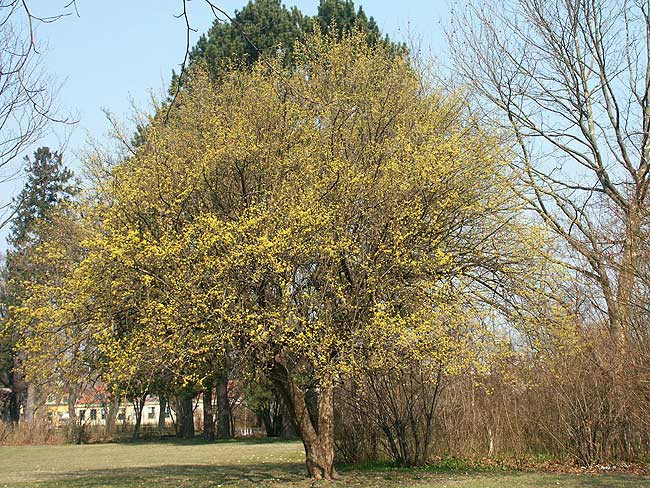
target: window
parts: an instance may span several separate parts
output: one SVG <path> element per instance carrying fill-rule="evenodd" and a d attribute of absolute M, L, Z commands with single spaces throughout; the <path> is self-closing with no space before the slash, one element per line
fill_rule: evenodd
<path fill-rule="evenodd" d="M 95 409 L 91 409 L 90 412 L 90 420 L 97 420 L 97 410 Z"/>
<path fill-rule="evenodd" d="M 165 418 L 170 418 L 171 416 L 171 408 L 168 406 L 167 405 L 165 412 Z"/>
<path fill-rule="evenodd" d="M 105 409 L 101 409 L 101 420 L 105 420 L 106 418 L 106 411 Z"/>
<path fill-rule="evenodd" d="M 148 407 L 148 419 L 154 419 L 155 417 L 155 407 L 151 406 L 153 407 Z"/>
<path fill-rule="evenodd" d="M 85 415 L 86 411 L 85 409 L 81 409 L 79 412 L 79 418 L 82 423 L 85 419 Z"/>
<path fill-rule="evenodd" d="M 118 416 L 118 420 L 124 421 L 126 417 L 125 416 L 125 409 L 120 409 Z"/>

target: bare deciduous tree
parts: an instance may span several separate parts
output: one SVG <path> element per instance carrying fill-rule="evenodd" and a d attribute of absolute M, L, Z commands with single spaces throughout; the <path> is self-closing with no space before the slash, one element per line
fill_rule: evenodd
<path fill-rule="evenodd" d="M 16 0 L 4 1 L 0 0 L 0 135 L 0 168 L 19 155 L 22 150 L 40 136 L 47 123 L 53 121 L 68 121 L 58 118 L 53 99 L 53 83 L 41 67 L 35 34 L 35 22 L 48 23 L 53 22 L 68 14 L 64 13 L 49 17 L 38 17 L 31 12 L 26 2 Z M 73 6 L 74 1 L 64 7 Z"/>
<path fill-rule="evenodd" d="M 12 160 L 27 146 L 36 140 L 47 124 L 52 107 L 52 100 L 47 89 L 47 82 L 35 59 L 28 56 L 21 51 L 26 50 L 29 43 L 16 33 L 14 28 L 10 23 L 6 23 L 0 27 L 0 132 L 0 166 L 4 166 Z"/>
<path fill-rule="evenodd" d="M 650 3 L 646 0 L 513 0 L 504 2 L 470 2 L 463 13 L 456 13 L 449 35 L 455 70 L 483 110 L 512 136 L 517 169 L 529 191 L 522 195 L 531 207 L 566 244 L 572 255 L 566 262 L 594 284 L 598 293 L 591 306 L 603 313 L 613 338 L 620 342 L 636 335 L 631 318 L 640 235 L 647 212 L 647 195 L 650 182 L 650 48 Z"/>
<path fill-rule="evenodd" d="M 50 122 L 71 123 L 69 119 L 59 117 L 54 101 L 56 86 L 53 79 L 46 74 L 41 65 L 35 31 L 35 23 L 51 23 L 69 14 L 68 10 L 74 6 L 74 0 L 63 6 L 62 13 L 47 17 L 37 16 L 31 11 L 27 2 L 23 0 L 0 0 L 0 168 L 5 170 L 0 176 L 0 181 L 10 178 L 18 172 L 18 168 L 12 168 L 8 171 L 10 163 L 20 156 L 28 147 L 41 137 Z M 9 221 L 12 215 L 4 215 L 0 222 L 0 228 Z M 7 209 L 10 203 L 6 203 L 2 208 Z"/>

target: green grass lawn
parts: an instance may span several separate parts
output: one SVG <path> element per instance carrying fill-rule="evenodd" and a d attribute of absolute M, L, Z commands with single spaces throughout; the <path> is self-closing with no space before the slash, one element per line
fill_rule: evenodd
<path fill-rule="evenodd" d="M 201 488 L 227 486 L 310 487 L 311 483 L 304 477 L 302 445 L 298 442 L 237 441 L 207 444 L 196 441 L 191 443 L 168 440 L 152 442 L 113 444 L 8 447 L 0 446 L 0 488 L 32 487 L 36 488 L 65 487 L 75 488 L 136 487 L 172 488 L 181 487 Z M 376 471 L 344 469 L 341 480 L 331 484 L 323 482 L 318 485 L 342 487 L 494 488 L 499 487 L 528 488 L 555 487 L 576 488 L 599 487 L 608 488 L 650 486 L 650 478 L 626 476 L 565 475 L 476 472 L 472 473 L 389 470 Z"/>

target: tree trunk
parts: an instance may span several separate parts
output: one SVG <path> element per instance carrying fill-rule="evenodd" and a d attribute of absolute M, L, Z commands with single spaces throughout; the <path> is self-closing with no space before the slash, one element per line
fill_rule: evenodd
<path fill-rule="evenodd" d="M 494 437 L 492 429 L 489 426 L 487 430 L 488 436 L 488 442 L 489 440 L 488 447 L 488 457 L 492 457 L 494 453 Z"/>
<path fill-rule="evenodd" d="M 177 416 L 178 418 L 178 429 L 177 436 L 186 439 L 193 439 L 195 435 L 195 431 L 193 413 L 193 396 L 181 396 L 178 400 Z"/>
<path fill-rule="evenodd" d="M 114 396 L 111 400 L 108 406 L 108 410 L 106 420 L 106 429 L 107 433 L 111 434 L 115 432 L 116 421 L 119 409 L 120 400 L 118 396 Z"/>
<path fill-rule="evenodd" d="M 282 412 L 280 433 L 280 437 L 287 439 L 292 439 L 298 436 L 292 421 L 283 402 L 282 403 Z"/>
<path fill-rule="evenodd" d="M 9 397 L 8 415 L 11 422 L 17 423 L 20 417 L 20 413 L 18 397 L 17 393 L 19 389 L 18 385 L 17 376 L 12 370 L 9 374 L 9 384 L 11 391 Z"/>
<path fill-rule="evenodd" d="M 273 367 L 272 378 L 275 386 L 282 395 L 295 428 L 304 445 L 308 475 L 315 480 L 332 480 L 336 478 L 337 474 L 334 468 L 334 388 L 330 385 L 322 386 L 318 392 L 317 409 L 317 429 L 310 417 L 305 398 L 305 394 L 294 382 L 285 366 L 276 362 Z"/>
<path fill-rule="evenodd" d="M 24 415 L 24 420 L 29 423 L 33 422 L 35 418 L 36 408 L 36 394 L 37 396 L 35 384 L 29 382 L 27 389 L 27 397 L 25 402 Z"/>
<path fill-rule="evenodd" d="M 139 439 L 140 437 L 140 427 L 142 424 L 142 410 L 138 408 L 134 409 L 135 413 L 135 424 L 133 427 L 133 439 L 134 441 Z"/>
<path fill-rule="evenodd" d="M 141 424 L 142 417 L 146 400 L 148 393 L 144 392 L 141 396 L 137 396 L 133 398 L 132 402 L 134 407 L 135 419 L 135 424 L 133 434 L 133 440 L 136 440 L 140 438 Z"/>
<path fill-rule="evenodd" d="M 626 339 L 626 333 L 631 319 L 632 299 L 632 294 L 634 287 L 635 272 L 638 268 L 638 262 L 640 227 L 641 220 L 636 202 L 631 204 L 626 217 L 625 228 L 625 232 L 619 273 L 618 276 L 618 285 L 616 297 L 616 301 L 618 309 L 617 320 L 611 322 L 611 333 L 615 340 L 620 344 L 624 343 Z"/>
<path fill-rule="evenodd" d="M 272 392 L 272 396 L 268 404 L 261 408 L 256 413 L 263 423 L 266 432 L 266 436 L 271 438 L 276 437 L 281 437 L 287 424 L 291 425 L 286 413 L 286 409 L 279 393 L 273 389 Z"/>
<path fill-rule="evenodd" d="M 159 408 L 158 427 L 159 434 L 162 435 L 165 430 L 166 420 L 167 400 L 164 396 L 160 395 L 159 398 Z"/>
<path fill-rule="evenodd" d="M 211 382 L 203 393 L 203 435 L 205 440 L 211 441 L 215 439 L 215 427 L 213 411 L 212 400 L 212 385 Z"/>
<path fill-rule="evenodd" d="M 270 438 L 277 437 L 278 435 L 276 431 L 274 423 L 272 419 L 271 410 L 269 409 L 265 409 L 256 413 L 262 421 L 266 432 L 266 436 Z"/>
<path fill-rule="evenodd" d="M 138 440 L 140 437 L 141 424 L 142 414 L 142 408 L 134 408 L 135 416 L 135 422 L 133 434 L 132 436 L 133 440 Z"/>
<path fill-rule="evenodd" d="M 73 421 L 77 417 L 75 408 L 78 396 L 76 390 L 70 387 L 68 394 L 67 401 L 69 419 Z"/>
<path fill-rule="evenodd" d="M 217 378 L 216 386 L 217 402 L 217 414 L 218 418 L 217 433 L 217 438 L 222 439 L 228 439 L 233 437 L 231 418 L 232 413 L 231 412 L 227 385 L 228 381 L 227 374 L 224 373 Z"/>
<path fill-rule="evenodd" d="M 268 408 L 259 411 L 258 413 L 264 425 L 266 431 L 267 437 L 279 437 L 287 439 L 296 438 L 296 433 L 291 420 L 288 414 L 286 406 L 281 394 L 274 389 L 272 391 L 272 396 Z"/>

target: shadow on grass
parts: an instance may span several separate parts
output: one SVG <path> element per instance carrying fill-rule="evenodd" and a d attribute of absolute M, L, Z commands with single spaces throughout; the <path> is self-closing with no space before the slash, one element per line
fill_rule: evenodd
<path fill-rule="evenodd" d="M 563 475 L 541 474 L 523 474 L 515 475 L 532 480 L 530 487 L 541 487 L 561 486 L 575 488 L 631 488 L 650 487 L 650 478 L 632 475 L 592 474 L 567 474 Z M 513 476 L 511 480 L 517 479 Z"/>
<path fill-rule="evenodd" d="M 397 466 L 393 463 L 369 463 L 358 465 L 342 465 L 338 467 L 340 473 L 352 479 L 382 479 L 388 487 L 390 482 L 397 484 L 389 486 L 400 486 L 399 481 L 411 483 L 407 486 L 437 487 L 448 486 L 448 482 L 453 481 L 452 486 L 460 488 L 503 488 L 514 486 L 525 488 L 546 488 L 552 486 L 564 486 L 568 488 L 627 488 L 650 487 L 650 477 L 634 475 L 596 474 L 558 474 L 539 472 L 526 472 L 514 470 L 500 465 L 477 465 L 460 460 L 444 459 L 443 460 L 426 466 L 410 468 Z M 369 486 L 383 486 L 369 483 Z"/>
<path fill-rule="evenodd" d="M 135 440 L 131 438 L 115 438 L 110 440 L 93 442 L 93 444 L 148 444 L 153 443 L 158 444 L 162 443 L 172 445 L 180 445 L 184 446 L 193 445 L 233 444 L 256 445 L 262 445 L 279 443 L 296 442 L 300 440 L 297 438 L 286 438 L 254 437 L 247 437 L 227 439 L 218 439 L 210 441 L 205 440 L 203 437 L 197 436 L 191 439 L 178 438 L 170 435 L 171 436 L 159 436 L 145 437 Z"/>
<path fill-rule="evenodd" d="M 106 488 L 151 486 L 157 488 L 193 487 L 202 488 L 224 486 L 258 486 L 271 483 L 286 483 L 306 480 L 303 465 L 291 463 L 268 464 L 232 466 L 204 465 L 175 465 L 171 464 L 151 467 L 145 467 L 87 470 L 75 472 L 59 473 L 51 476 L 46 480 L 29 483 L 35 488 L 65 487 L 74 488 Z"/>
<path fill-rule="evenodd" d="M 33 482 L 28 485 L 35 488 L 122 488 L 148 486 L 159 488 L 196 488 L 276 486 L 308 487 L 312 485 L 306 477 L 303 464 L 289 463 L 269 463 L 265 464 L 232 466 L 190 465 L 167 465 L 145 467 L 92 470 L 57 474 L 46 481 Z M 423 470 L 410 470 L 402 469 L 379 471 L 356 470 L 352 469 L 344 470 L 342 479 L 335 483 L 326 485 L 340 487 L 354 486 L 371 488 L 400 487 L 407 486 L 427 488 L 440 488 L 444 486 L 456 486 L 460 488 L 497 488 L 515 486 L 526 488 L 539 488 L 553 486 L 563 486 L 573 488 L 635 488 L 650 485 L 650 479 L 632 476 L 592 475 L 553 475 L 537 473 L 458 472 L 434 473 Z"/>
<path fill-rule="evenodd" d="M 401 466 L 392 462 L 371 462 L 359 464 L 344 464 L 340 465 L 339 470 L 343 472 L 350 471 L 370 472 L 423 473 L 448 474 L 477 474 L 484 473 L 497 474 L 501 473 L 506 474 L 514 474 L 519 472 L 502 464 L 491 464 L 487 465 L 458 458 L 445 458 L 423 466 L 413 467 L 409 467 Z"/>

